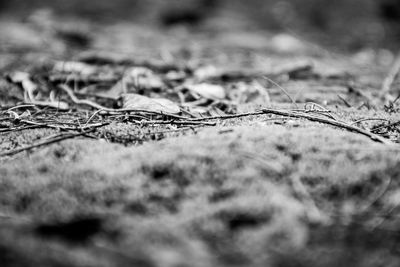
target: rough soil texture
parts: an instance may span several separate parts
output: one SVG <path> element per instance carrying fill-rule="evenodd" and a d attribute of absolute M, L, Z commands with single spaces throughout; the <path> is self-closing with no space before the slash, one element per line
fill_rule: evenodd
<path fill-rule="evenodd" d="M 216 125 L 202 124 L 190 127 L 171 125 L 151 125 L 118 120 L 87 135 L 0 157 L 0 262 L 5 266 L 272 266 L 280 267 L 293 266 L 399 266 L 400 246 L 399 217 L 400 190 L 397 186 L 400 178 L 399 130 L 394 123 L 400 119 L 396 104 L 389 105 L 378 97 L 382 83 L 394 60 L 394 54 L 386 50 L 361 50 L 355 53 L 334 53 L 308 41 L 285 34 L 270 33 L 254 27 L 246 20 L 234 20 L 228 16 L 211 19 L 200 26 L 178 26 L 159 29 L 125 23 L 100 25 L 66 18 L 56 19 L 49 12 L 33 15 L 25 23 L 8 20 L 0 22 L 1 75 L 0 82 L 0 154 L 6 153 L 43 140 L 63 131 L 46 127 L 8 132 L 22 120 L 37 116 L 35 112 L 48 113 L 47 120 L 87 119 L 97 110 L 72 103 L 64 94 L 62 98 L 73 107 L 66 112 L 38 107 L 23 115 L 24 108 L 15 110 L 19 118 L 8 109 L 25 101 L 22 88 L 6 79 L 6 75 L 19 71 L 30 73 L 38 83 L 51 71 L 48 62 L 89 60 L 88 53 L 97 59 L 104 55 L 143 62 L 151 60 L 202 72 L 200 76 L 222 70 L 241 74 L 234 77 L 218 77 L 210 82 L 223 86 L 227 95 L 208 116 L 238 114 L 268 108 L 326 113 L 337 121 L 355 125 L 367 131 L 380 127 L 375 133 L 391 144 L 382 144 L 362 135 L 342 128 L 294 117 L 260 114 L 238 118 L 208 120 Z M 105 69 L 117 74 L 132 66 L 128 62 L 102 65 Z M 272 72 L 271 78 L 284 89 L 267 80 L 247 73 Z M 145 93 L 150 96 L 159 95 L 179 102 L 176 95 L 159 91 Z M 156 75 L 165 77 L 169 72 L 151 65 Z M 397 83 L 393 83 L 391 94 L 396 97 Z M 73 74 L 65 83 L 74 84 Z M 108 91 L 113 85 L 102 85 Z M 292 104 L 286 93 L 298 104 Z"/>

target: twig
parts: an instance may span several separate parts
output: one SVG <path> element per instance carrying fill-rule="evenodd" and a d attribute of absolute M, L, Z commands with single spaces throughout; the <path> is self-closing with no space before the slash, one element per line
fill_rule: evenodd
<path fill-rule="evenodd" d="M 332 111 L 331 111 L 320 105 L 316 103 L 312 102 L 306 102 L 305 105 L 304 110 L 300 110 L 298 111 L 309 113 L 309 112 L 313 112 L 319 115 L 322 115 L 334 120 L 338 121 L 338 120 L 334 115 L 333 117 Z M 318 109 L 314 108 L 316 107 L 320 108 Z M 295 111 L 294 109 L 293 111 Z"/>
<path fill-rule="evenodd" d="M 0 133 L 14 132 L 30 129 L 41 128 L 44 126 L 38 125 L 31 125 L 29 126 L 17 127 L 13 127 L 5 129 L 0 129 Z"/>
<path fill-rule="evenodd" d="M 398 121 L 385 125 L 375 128 L 371 129 L 372 132 L 375 132 L 382 129 L 387 128 L 398 125 L 399 123 L 400 125 L 400 121 Z"/>
<path fill-rule="evenodd" d="M 285 89 L 277 83 L 271 79 L 265 76 L 263 76 L 263 78 L 277 87 L 281 90 L 282 90 L 284 94 L 288 97 L 295 106 L 298 107 L 296 102 L 295 101 L 290 95 L 287 91 L 286 89 Z"/>
<path fill-rule="evenodd" d="M 388 121 L 387 119 L 379 118 L 363 118 L 365 119 L 361 119 L 353 122 L 350 124 L 353 125 L 366 121 L 385 121 L 389 122 Z"/>
<path fill-rule="evenodd" d="M 52 138 L 48 140 L 38 141 L 40 142 L 23 147 L 9 151 L 1 153 L 0 152 L 0 157 L 9 156 L 34 148 L 59 142 L 68 139 L 84 135 L 86 135 L 91 132 L 98 128 L 110 124 L 107 122 L 90 126 L 88 130 L 84 130 L 84 128 L 80 128 L 81 132 L 77 133 L 61 133 L 56 135 Z"/>
<path fill-rule="evenodd" d="M 90 129 L 90 130 L 78 133 L 70 134 L 72 133 L 62 133 L 51 139 L 50 140 L 40 141 L 34 144 L 23 147 L 9 151 L 1 153 L 0 152 L 0 157 L 10 156 L 28 150 L 46 145 L 47 145 L 59 142 L 64 140 L 73 138 L 79 136 L 84 135 L 93 130 L 94 129 Z"/>
<path fill-rule="evenodd" d="M 34 107 L 37 105 L 33 104 L 24 104 L 16 106 L 15 106 L 8 109 L 7 111 L 9 111 L 17 109 L 24 108 Z"/>
<path fill-rule="evenodd" d="M 366 92 L 364 92 L 358 88 L 356 88 L 356 85 L 352 83 L 351 83 L 347 85 L 348 87 L 348 93 L 351 94 L 355 94 L 353 95 L 363 98 L 365 101 L 366 99 L 367 105 L 365 102 L 364 105 L 365 105 L 369 108 L 374 102 L 376 102 L 372 96 Z"/>
<path fill-rule="evenodd" d="M 99 114 L 101 110 L 98 110 L 94 112 L 91 116 L 86 122 L 84 126 L 86 126 L 97 114 L 98 116 L 98 112 Z"/>
<path fill-rule="evenodd" d="M 194 126 L 190 126 L 178 129 L 169 130 L 157 131 L 152 132 L 144 133 L 144 135 L 154 135 L 158 134 L 173 133 L 177 133 L 192 130 L 195 132 L 196 129 L 198 129 L 202 128 L 202 125 L 198 125 Z"/>
<path fill-rule="evenodd" d="M 392 85 L 394 82 L 400 70 L 400 52 L 399 52 L 388 74 L 384 80 L 381 89 L 380 94 L 379 94 L 381 98 L 383 98 L 390 92 Z"/>
<path fill-rule="evenodd" d="M 62 125 L 64 123 L 57 124 L 53 124 L 36 122 L 27 120 L 21 120 L 21 122 L 25 123 L 25 124 L 38 126 L 48 128 L 60 129 L 65 130 L 83 130 L 87 128 L 99 127 L 104 125 L 104 123 L 99 123 L 88 125 L 87 125 L 80 127 L 74 126 L 74 127 Z M 70 123 L 66 123 L 64 124 L 68 124 Z"/>
<path fill-rule="evenodd" d="M 299 110 L 295 112 L 291 111 L 278 110 L 272 109 L 263 109 L 259 112 L 246 113 L 231 115 L 227 115 L 210 117 L 190 119 L 186 119 L 189 121 L 203 121 L 219 119 L 230 119 L 244 117 L 261 115 L 267 113 L 269 113 L 286 117 L 292 117 L 308 119 L 309 120 L 327 124 L 346 129 L 346 130 L 359 133 L 368 137 L 374 141 L 386 144 L 393 144 L 391 141 L 381 137 L 380 136 L 355 126 L 344 123 L 336 120 L 323 118 L 310 115 L 306 114 L 299 113 Z M 306 112 L 305 110 L 301 112 Z"/>
<path fill-rule="evenodd" d="M 189 121 L 180 121 L 171 120 L 167 121 L 134 121 L 135 123 L 145 125 L 167 124 L 180 125 L 198 125 L 211 126 L 215 126 L 216 124 L 217 123 L 207 122 Z"/>
<path fill-rule="evenodd" d="M 346 99 L 345 100 L 343 96 L 342 98 L 342 96 L 338 94 L 337 97 L 344 103 L 346 107 L 351 108 L 352 106 Z"/>
<path fill-rule="evenodd" d="M 243 113 L 239 114 L 229 115 L 213 116 L 200 118 L 186 118 L 187 121 L 203 121 L 212 120 L 223 119 L 221 120 L 230 119 L 239 118 L 244 117 L 261 115 L 263 114 L 262 110 L 257 112 Z"/>
<path fill-rule="evenodd" d="M 88 100 L 84 100 L 78 99 L 72 89 L 70 89 L 67 85 L 63 84 L 60 84 L 59 87 L 60 88 L 68 94 L 72 101 L 76 104 L 85 105 L 90 106 L 96 109 L 103 110 L 108 110 L 108 108 L 98 104 L 92 101 Z"/>
<path fill-rule="evenodd" d="M 323 118 L 301 113 L 281 110 L 269 109 L 263 109 L 262 111 L 267 114 L 273 114 L 283 116 L 299 118 L 307 119 L 308 120 L 322 123 L 331 125 L 348 130 L 349 131 L 358 133 L 368 137 L 372 140 L 378 142 L 385 144 L 393 144 L 390 140 L 383 138 L 380 136 L 370 132 L 354 126 L 338 121 L 333 120 L 331 119 Z"/>
<path fill-rule="evenodd" d="M 393 100 L 392 105 L 394 105 L 400 98 L 400 94 L 398 94 L 398 96 Z"/>
<path fill-rule="evenodd" d="M 314 116 L 307 114 L 301 113 L 297 111 L 296 112 L 290 111 L 271 109 L 263 109 L 259 112 L 246 113 L 233 115 L 227 115 L 210 117 L 191 119 L 186 119 L 189 121 L 204 121 L 218 119 L 230 119 L 243 117 L 254 116 L 265 114 L 271 114 L 278 115 L 286 117 L 291 117 L 307 119 L 313 121 L 331 125 L 334 126 L 345 129 L 349 131 L 358 133 L 368 137 L 372 140 L 378 142 L 385 144 L 393 144 L 391 141 L 380 136 L 352 125 L 342 122 L 331 119 Z"/>

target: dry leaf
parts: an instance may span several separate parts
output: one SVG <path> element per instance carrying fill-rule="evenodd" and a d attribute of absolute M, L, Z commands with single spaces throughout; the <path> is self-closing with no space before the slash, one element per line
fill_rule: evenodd
<path fill-rule="evenodd" d="M 21 84 L 22 87 L 29 98 L 30 99 L 26 99 L 26 101 L 34 101 L 34 92 L 37 90 L 38 86 L 32 81 L 29 73 L 17 71 L 9 75 L 11 82 L 17 84 Z"/>
<path fill-rule="evenodd" d="M 145 110 L 150 111 L 167 113 L 176 114 L 180 112 L 180 107 L 173 102 L 167 99 L 161 98 L 151 98 L 144 96 L 136 94 L 122 94 L 123 106 L 124 109 L 130 109 Z"/>
<path fill-rule="evenodd" d="M 306 45 L 300 40 L 293 36 L 288 34 L 282 33 L 283 34 L 278 34 L 273 37 L 271 41 L 271 45 L 273 49 L 279 52 L 284 53 L 294 53 L 302 51 L 306 51 L 307 49 Z"/>
<path fill-rule="evenodd" d="M 226 95 L 225 91 L 223 87 L 219 85 L 215 85 L 211 84 L 201 83 L 202 84 L 187 85 L 186 88 L 192 92 L 193 92 L 205 98 L 212 99 L 225 99 Z"/>
<path fill-rule="evenodd" d="M 166 79 L 170 81 L 183 81 L 187 76 L 185 72 L 183 71 L 169 71 L 165 76 Z"/>
<path fill-rule="evenodd" d="M 142 93 L 139 91 L 157 89 L 163 88 L 164 84 L 161 78 L 154 74 L 154 72 L 147 68 L 141 67 L 135 67 L 126 71 L 122 79 L 115 84 L 105 95 L 113 97 L 118 97 L 123 94 L 130 93 Z"/>
<path fill-rule="evenodd" d="M 96 73 L 97 72 L 97 68 L 88 64 L 79 62 L 69 61 L 65 62 L 63 61 L 61 62 L 56 62 L 53 68 L 55 72 L 57 72 L 78 73 L 84 76 L 88 76 Z"/>
<path fill-rule="evenodd" d="M 66 110 L 70 109 L 68 103 L 61 101 L 50 101 L 44 100 L 46 101 L 37 100 L 34 95 L 35 91 L 39 90 L 37 84 L 33 82 L 29 73 L 23 72 L 16 72 L 9 75 L 11 82 L 18 84 L 20 84 L 24 90 L 25 100 L 27 103 L 31 103 L 40 106 L 47 106 L 62 110 Z"/>
<path fill-rule="evenodd" d="M 230 99 L 240 104 L 246 103 L 250 103 L 263 106 L 270 105 L 271 101 L 268 92 L 259 82 L 255 81 L 251 83 L 238 82 L 231 90 L 229 95 Z"/>
<path fill-rule="evenodd" d="M 162 87 L 163 87 L 163 83 L 161 79 L 156 75 L 155 76 L 154 72 L 147 68 L 141 67 L 135 67 L 128 71 L 124 78 L 124 80 L 127 84 L 127 85 L 131 84 L 132 85 L 137 89 L 158 89 Z"/>
<path fill-rule="evenodd" d="M 223 73 L 219 68 L 218 70 L 215 66 L 209 65 L 208 66 L 204 66 L 199 68 L 195 70 L 194 75 L 195 79 L 199 81 L 203 81 L 221 76 Z"/>

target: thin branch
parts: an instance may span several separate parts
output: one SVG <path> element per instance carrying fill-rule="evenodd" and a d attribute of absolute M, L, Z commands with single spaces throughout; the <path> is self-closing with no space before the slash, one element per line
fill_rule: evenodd
<path fill-rule="evenodd" d="M 28 125 L 30 126 L 16 127 L 12 127 L 4 129 L 0 129 L 0 133 L 16 132 L 19 131 L 30 129 L 41 128 L 45 128 L 44 126 L 38 125 Z"/>
<path fill-rule="evenodd" d="M 277 83 L 271 79 L 265 76 L 263 76 L 263 78 L 277 87 L 287 96 L 296 107 L 298 107 L 297 103 L 295 101 L 290 95 L 287 91 L 286 89 L 285 89 Z"/>
<path fill-rule="evenodd" d="M 354 125 L 362 122 L 369 121 L 384 121 L 388 122 L 388 120 L 387 119 L 379 118 L 363 118 L 365 119 L 360 119 L 351 123 L 351 125 Z"/>
<path fill-rule="evenodd" d="M 200 118 L 186 118 L 187 121 L 204 121 L 221 119 L 223 120 L 227 119 L 231 119 L 244 117 L 261 115 L 263 114 L 262 110 L 257 112 L 243 113 L 239 114 L 229 115 L 213 116 Z"/>
<path fill-rule="evenodd" d="M 189 121 L 180 121 L 170 120 L 168 121 L 134 121 L 135 123 L 143 125 L 158 125 L 163 124 L 182 125 L 195 125 L 212 126 L 216 126 L 216 123 L 211 122 L 207 122 Z"/>
<path fill-rule="evenodd" d="M 97 123 L 89 125 L 86 125 L 82 127 L 74 126 L 69 126 L 61 125 L 64 123 L 55 124 L 51 124 L 44 122 L 44 123 L 26 120 L 21 120 L 21 122 L 30 125 L 34 125 L 40 127 L 50 128 L 66 130 L 83 130 L 88 128 L 99 127 L 105 125 L 104 123 Z M 68 124 L 70 123 L 66 123 L 64 124 Z"/>
<path fill-rule="evenodd" d="M 62 133 L 51 139 L 43 141 L 39 141 L 39 142 L 29 145 L 16 149 L 9 151 L 1 153 L 0 152 L 0 157 L 11 156 L 24 151 L 43 146 L 59 142 L 64 140 L 69 139 L 86 134 L 90 131 L 85 131 L 87 132 L 82 132 L 73 134 L 67 133 Z"/>
<path fill-rule="evenodd" d="M 383 82 L 380 93 L 380 97 L 382 98 L 386 96 L 390 91 L 393 84 L 400 70 L 400 52 L 399 52 L 391 68 Z"/>
<path fill-rule="evenodd" d="M 344 103 L 346 107 L 351 108 L 352 106 L 345 98 L 338 94 L 337 97 Z"/>
<path fill-rule="evenodd" d="M 375 128 L 374 128 L 370 131 L 375 132 L 377 131 L 385 128 L 389 128 L 393 126 L 395 126 L 399 124 L 400 124 L 400 120 L 398 121 L 396 121 L 392 123 L 385 125 Z"/>
<path fill-rule="evenodd" d="M 101 125 L 95 126 L 91 128 L 88 130 L 77 133 L 61 133 L 54 136 L 53 138 L 45 140 L 40 141 L 36 143 L 19 148 L 9 151 L 1 153 L 0 152 L 0 157 L 10 156 L 28 150 L 39 147 L 55 143 L 68 139 L 74 138 L 80 136 L 85 135 L 91 132 L 97 128 L 101 126 L 103 126 L 107 124 L 108 123 L 104 123 Z"/>
<path fill-rule="evenodd" d="M 358 133 L 368 137 L 372 140 L 380 143 L 393 145 L 393 142 L 380 136 L 368 131 L 352 125 L 339 121 L 331 119 L 314 116 L 304 113 L 308 111 L 292 111 L 271 109 L 266 108 L 258 112 L 247 113 L 231 115 L 227 115 L 210 117 L 191 119 L 187 119 L 187 121 L 203 121 L 219 119 L 230 119 L 243 117 L 254 116 L 265 114 L 270 114 L 279 115 L 285 117 L 300 118 L 321 123 L 327 124 L 348 130 L 349 131 Z"/>
<path fill-rule="evenodd" d="M 379 142 L 385 144 L 393 144 L 391 141 L 380 136 L 370 132 L 354 126 L 338 121 L 336 121 L 331 119 L 323 118 L 301 113 L 281 110 L 269 109 L 263 109 L 262 111 L 267 114 L 271 114 L 290 117 L 301 118 L 334 126 L 345 129 L 349 131 L 358 133 L 368 137 L 372 140 L 376 142 Z"/>

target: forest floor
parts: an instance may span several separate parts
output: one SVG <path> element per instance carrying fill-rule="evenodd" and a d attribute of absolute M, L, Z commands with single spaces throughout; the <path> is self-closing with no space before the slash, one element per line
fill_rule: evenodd
<path fill-rule="evenodd" d="M 5 266 L 324 266 L 398 266 L 400 253 L 400 207 L 400 146 L 399 111 L 396 102 L 398 83 L 388 81 L 391 91 L 381 88 L 397 57 L 388 50 L 361 50 L 356 53 L 332 52 L 290 33 L 270 33 L 255 28 L 243 21 L 226 18 L 196 27 L 157 28 L 124 23 L 100 25 L 40 13 L 32 16 L 25 22 L 6 20 L 0 22 L 0 176 L 0 262 Z"/>

